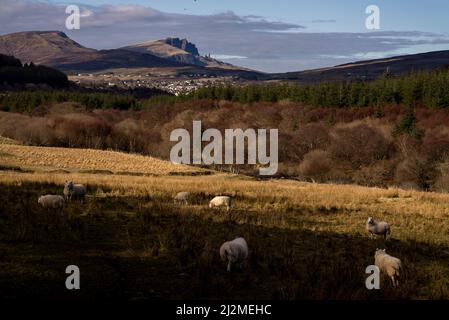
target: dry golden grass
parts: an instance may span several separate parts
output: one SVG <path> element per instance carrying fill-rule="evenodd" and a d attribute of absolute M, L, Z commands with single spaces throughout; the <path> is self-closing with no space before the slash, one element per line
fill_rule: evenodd
<path fill-rule="evenodd" d="M 47 148 L 0 144 L 0 164 L 42 169 L 33 173 L 24 173 L 8 171 L 0 172 L 0 182 L 8 184 L 18 185 L 29 182 L 34 183 L 62 185 L 67 179 L 86 184 L 97 190 L 97 196 L 144 197 L 157 197 L 163 199 L 169 199 L 179 191 L 187 191 L 207 197 L 220 194 L 228 194 L 237 198 L 237 205 L 240 210 L 253 210 L 265 212 L 269 218 L 265 223 L 269 225 L 280 221 L 273 213 L 281 213 L 286 210 L 305 210 L 324 213 L 316 218 L 322 223 L 335 219 L 334 224 L 320 223 L 309 226 L 314 231 L 363 232 L 363 225 L 368 216 L 385 219 L 390 222 L 408 239 L 419 236 L 420 240 L 436 240 L 449 244 L 449 236 L 445 237 L 444 232 L 449 233 L 449 228 L 439 224 L 449 218 L 449 194 L 422 192 L 410 190 L 371 188 L 351 185 L 314 184 L 289 180 L 272 180 L 260 181 L 248 177 L 226 174 L 218 174 L 207 176 L 166 176 L 172 172 L 193 172 L 199 169 L 176 165 L 154 158 L 108 151 L 81 149 Z M 115 172 L 138 172 L 155 176 L 142 176 L 80 173 L 76 170 L 107 170 Z M 409 226 L 413 220 L 418 219 L 428 221 L 423 225 Z M 72 170 L 70 173 L 47 172 L 56 168 Z M 439 232 L 427 232 L 428 225 L 433 225 Z"/>
<path fill-rule="evenodd" d="M 389 299 L 447 299 L 449 295 L 449 194 L 419 192 L 410 190 L 370 188 L 350 185 L 313 184 L 289 180 L 258 180 L 240 175 L 218 174 L 206 176 L 173 176 L 164 174 L 175 171 L 169 163 L 149 158 L 104 151 L 29 147 L 0 145 L 0 154 L 10 154 L 23 161 L 12 164 L 43 169 L 35 172 L 0 171 L 0 181 L 3 191 L 0 209 L 6 218 L 2 231 L 8 241 L 1 245 L 15 261 L 14 270 L 5 271 L 5 278 L 12 278 L 33 264 L 29 257 L 47 253 L 46 240 L 53 244 L 51 254 L 59 257 L 61 266 L 68 261 L 63 247 L 67 241 L 92 268 L 100 263 L 105 269 L 112 263 L 122 267 L 109 272 L 121 277 L 128 274 L 128 281 L 123 283 L 131 292 L 143 292 L 150 297 L 154 288 L 157 297 L 197 298 L 246 297 L 292 299 L 296 298 Z M 403 261 L 408 275 L 398 290 L 391 288 L 385 278 L 380 292 L 369 292 L 364 288 L 365 266 L 372 264 L 375 247 L 382 247 Z M 62 193 L 63 185 L 67 178 L 88 185 L 88 199 L 83 206 L 73 203 L 69 205 L 63 218 L 47 217 L 36 205 L 36 198 L 43 193 Z M 245 236 L 251 248 L 248 271 L 234 275 L 236 282 L 229 284 L 225 275 L 217 277 L 223 269 L 216 253 L 221 241 L 235 236 Z M 392 239 L 388 241 L 369 239 L 364 233 L 365 221 L 370 216 L 392 223 Z M 150 172 L 156 176 L 96 174 L 76 172 L 47 172 L 53 168 L 66 168 Z M 208 209 L 207 202 L 217 194 L 233 195 L 233 206 L 230 214 Z M 190 206 L 173 205 L 173 196 L 180 191 L 191 191 L 192 197 Z M 91 162 L 73 167 L 66 159 L 83 151 Z M 11 247 L 8 240 L 36 244 L 30 252 L 17 254 L 21 248 Z M 165 289 L 172 286 L 189 288 L 188 293 Z M 147 163 L 136 160 L 127 168 L 125 159 L 146 159 Z M 37 262 L 40 268 L 36 273 L 53 267 Z M 50 154 L 55 158 L 49 163 L 42 160 Z M 101 273 L 88 270 L 94 279 Z M 178 275 L 186 273 L 193 275 L 179 279 Z M 40 274 L 34 277 L 48 280 Z"/>
<path fill-rule="evenodd" d="M 101 186 L 118 192 L 123 196 L 139 196 L 173 194 L 179 191 L 187 190 L 193 193 L 219 194 L 224 193 L 254 201 L 262 199 L 271 199 L 282 202 L 285 206 L 306 208 L 311 210 L 318 209 L 327 210 L 362 211 L 367 214 L 378 214 L 393 215 L 403 213 L 413 216 L 418 215 L 429 218 L 449 218 L 449 194 L 408 190 L 372 188 L 353 185 L 318 184 L 288 180 L 271 180 L 259 181 L 249 177 L 227 174 L 217 174 L 209 176 L 159 176 L 149 177 L 118 175 L 110 175 L 79 173 L 73 173 L 69 175 L 73 180 L 90 185 Z M 61 173 L 28 173 L 0 172 L 0 182 L 19 184 L 23 182 L 31 182 L 63 184 L 68 175 Z"/>
<path fill-rule="evenodd" d="M 268 226 L 289 227 L 285 220 L 279 220 L 277 214 L 281 215 L 284 210 L 296 211 L 301 210 L 324 213 L 317 217 L 319 223 L 308 226 L 314 231 L 330 231 L 344 233 L 352 232 L 363 233 L 363 226 L 368 216 L 386 220 L 394 224 L 395 236 L 403 235 L 405 239 L 415 238 L 449 244 L 449 236 L 445 237 L 449 232 L 449 226 L 443 223 L 449 218 L 449 194 L 429 193 L 408 190 L 371 188 L 349 185 L 314 184 L 287 180 L 276 180 L 260 181 L 235 175 L 221 174 L 209 176 L 157 176 L 151 177 L 74 173 L 69 175 L 61 173 L 28 173 L 0 172 L 0 181 L 7 184 L 20 185 L 26 183 L 56 184 L 62 186 L 68 178 L 96 189 L 98 197 L 153 197 L 170 200 L 178 191 L 189 191 L 194 194 L 200 194 L 206 198 L 221 194 L 228 194 L 236 197 L 236 210 L 252 210 L 264 212 L 267 218 L 264 224 Z M 427 221 L 425 224 L 412 225 L 415 219 Z M 432 225 L 436 230 L 432 232 L 427 231 Z"/>
<path fill-rule="evenodd" d="M 20 145 L 21 144 L 20 142 L 13 139 L 8 138 L 1 136 L 0 137 L 0 144 L 16 145 Z"/>
<path fill-rule="evenodd" d="M 106 151 L 90 149 L 80 149 L 26 146 L 0 143 L 0 164 L 18 166 L 22 168 L 44 170 L 64 169 L 69 171 L 90 170 L 108 170 L 115 173 L 119 172 L 138 173 L 154 175 L 163 175 L 171 173 L 180 173 L 197 172 L 202 170 L 182 165 L 175 165 L 170 162 L 147 156 L 110 151 Z"/>

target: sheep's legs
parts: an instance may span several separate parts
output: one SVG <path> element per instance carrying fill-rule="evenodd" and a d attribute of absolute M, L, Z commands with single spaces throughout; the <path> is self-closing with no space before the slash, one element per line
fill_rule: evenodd
<path fill-rule="evenodd" d="M 227 271 L 230 272 L 231 270 L 231 262 L 229 259 L 227 266 Z"/>
<path fill-rule="evenodd" d="M 391 278 L 393 286 L 394 287 L 398 286 L 399 283 L 396 277 L 395 279 L 395 276 L 392 276 Z"/>

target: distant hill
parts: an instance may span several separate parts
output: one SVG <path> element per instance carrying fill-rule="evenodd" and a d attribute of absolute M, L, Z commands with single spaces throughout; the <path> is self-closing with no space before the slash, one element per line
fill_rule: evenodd
<path fill-rule="evenodd" d="M 65 72 L 94 72 L 122 68 L 172 68 L 182 74 L 232 75 L 254 78 L 261 73 L 233 66 L 214 59 L 200 56 L 196 46 L 184 39 L 173 38 L 152 42 L 147 42 L 139 45 L 109 50 L 98 50 L 85 47 L 69 38 L 65 33 L 57 31 L 33 31 L 14 33 L 0 36 L 0 54 L 15 56 L 25 63 L 33 62 L 35 64 L 50 66 Z"/>
<path fill-rule="evenodd" d="M 449 65 L 449 50 L 447 51 L 438 51 L 425 53 L 397 56 L 388 58 L 362 61 L 339 65 L 333 67 L 310 70 L 295 72 L 291 72 L 267 75 L 265 78 L 270 79 L 287 80 L 291 80 L 303 82 L 312 82 L 353 79 L 370 80 L 377 78 L 386 72 L 397 75 L 401 75 L 415 71 L 429 71 L 438 69 Z"/>
<path fill-rule="evenodd" d="M 207 56 L 201 56 L 195 44 L 191 43 L 186 39 L 172 38 L 167 38 L 160 40 L 148 41 L 134 45 L 128 46 L 121 48 L 126 50 L 143 53 L 149 53 L 162 58 L 182 63 L 210 68 L 219 68 L 231 70 L 250 70 L 220 61 Z"/>
<path fill-rule="evenodd" d="M 342 80 L 369 80 L 374 79 L 387 72 L 399 75 L 421 70 L 434 70 L 449 65 L 449 51 L 441 51 L 399 56 L 381 59 L 362 61 L 318 69 L 274 74 L 267 74 L 232 65 L 200 54 L 200 50 L 192 43 L 187 40 L 174 37 L 159 40 L 149 41 L 112 50 L 98 50 L 85 47 L 71 39 L 64 32 L 54 31 L 32 31 L 15 33 L 0 36 L 0 54 L 14 56 L 24 62 L 53 67 L 65 72 L 98 72 L 116 69 L 140 69 L 145 73 L 151 72 L 155 73 L 169 70 L 176 75 L 203 76 L 234 76 L 249 80 L 285 80 L 303 82 L 312 82 Z"/>
<path fill-rule="evenodd" d="M 95 56 L 96 50 L 84 47 L 67 37 L 63 32 L 53 31 L 45 31 L 41 32 L 38 31 L 34 32 L 22 32 L 9 34 L 0 36 L 0 53 L 13 56 L 19 59 L 24 63 L 28 63 L 32 62 L 36 64 L 42 64 L 50 66 L 56 66 L 65 62 L 73 62 L 85 60 L 86 56 Z"/>
<path fill-rule="evenodd" d="M 64 71 L 94 71 L 112 68 L 153 67 L 180 67 L 182 64 L 157 57 L 153 55 L 127 51 L 118 49 L 110 50 L 97 50 L 84 47 L 68 37 L 62 32 L 52 31 L 23 32 L 0 36 L 0 53 L 14 56 L 26 63 L 32 62 L 36 64 L 41 64 L 57 68 Z"/>

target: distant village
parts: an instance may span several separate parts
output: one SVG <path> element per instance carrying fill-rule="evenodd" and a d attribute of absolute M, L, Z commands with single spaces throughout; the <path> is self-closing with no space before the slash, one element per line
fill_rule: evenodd
<path fill-rule="evenodd" d="M 175 75 L 156 76 L 151 74 L 120 74 L 109 72 L 111 73 L 94 74 L 84 73 L 80 73 L 76 75 L 69 76 L 69 79 L 81 86 L 88 88 L 106 89 L 109 88 L 129 89 L 144 88 L 156 88 L 170 93 L 176 95 L 186 94 L 200 88 L 216 85 L 238 85 L 242 80 L 236 76 L 228 77 L 210 75 L 192 74 L 183 76 Z"/>

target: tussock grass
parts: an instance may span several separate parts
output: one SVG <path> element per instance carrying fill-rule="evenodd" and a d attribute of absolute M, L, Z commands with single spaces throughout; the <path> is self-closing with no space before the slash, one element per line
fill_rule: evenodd
<path fill-rule="evenodd" d="M 66 294 L 60 289 L 66 264 L 79 263 L 84 275 L 82 282 L 86 287 L 79 298 L 87 299 L 96 298 L 163 298 L 194 299 L 198 298 L 317 299 L 435 299 L 449 298 L 449 249 L 447 215 L 444 205 L 447 195 L 398 190 L 373 189 L 349 186 L 316 185 L 289 181 L 255 181 L 224 175 L 197 177 L 148 177 L 77 174 L 71 176 L 74 180 L 88 185 L 89 197 L 84 205 L 73 203 L 66 208 L 63 215 L 44 211 L 36 206 L 37 195 L 48 192 L 60 193 L 67 175 L 55 173 L 51 175 L 7 172 L 0 174 L 2 189 L 0 212 L 0 242 L 4 258 L 0 264 L 0 294 L 4 296 L 39 296 L 44 290 L 49 298 L 64 298 Z M 406 268 L 406 277 L 399 288 L 392 288 L 387 278 L 382 278 L 382 290 L 373 292 L 364 289 L 365 267 L 372 263 L 376 247 L 386 247 L 390 253 L 401 258 Z M 250 256 L 247 266 L 228 275 L 218 256 L 219 244 L 236 236 L 244 236 L 250 245 Z M 364 223 L 369 214 L 393 223 L 393 237 L 392 241 L 370 240 L 364 233 Z M 232 194 L 234 206 L 230 213 L 207 208 L 207 203 L 214 194 Z M 194 195 L 190 206 L 175 206 L 171 198 L 180 190 L 189 190 Z M 398 192 L 397 201 L 381 201 Z M 42 281 L 42 288 L 35 284 L 37 280 Z"/>
<path fill-rule="evenodd" d="M 397 189 L 368 188 L 348 185 L 311 184 L 288 180 L 257 180 L 252 178 L 225 174 L 180 176 L 170 175 L 171 168 L 153 175 L 115 174 L 70 172 L 58 170 L 51 172 L 0 172 L 0 297 L 45 297 L 49 299 L 74 299 L 73 293 L 63 289 L 66 265 L 75 264 L 81 268 L 83 288 L 75 298 L 172 299 L 449 299 L 449 208 L 449 195 Z M 365 267 L 374 262 L 375 248 L 386 248 L 389 253 L 400 258 L 405 266 L 405 277 L 398 288 L 393 288 L 386 277 L 382 278 L 380 291 L 368 291 L 365 287 Z M 69 204 L 62 213 L 43 210 L 37 206 L 37 196 L 46 193 L 61 194 L 66 179 L 88 185 L 88 197 L 83 205 L 76 202 Z M 219 260 L 218 250 L 222 242 L 243 235 L 249 244 L 250 253 L 246 268 L 227 274 L 224 263 Z M 392 240 L 369 239 L 363 232 L 368 215 L 392 223 Z M 208 209 L 207 204 L 213 196 L 223 194 L 233 196 L 233 209 L 229 212 Z M 191 191 L 191 205 L 174 205 L 173 196 L 180 191 Z M 33 163 L 33 155 L 29 153 L 27 165 Z M 140 172 L 136 166 L 131 172 Z M 107 162 L 114 165 L 113 157 Z M 37 150 L 37 160 L 42 158 Z M 114 170 L 107 167 L 98 170 Z"/>
<path fill-rule="evenodd" d="M 8 138 L 1 136 L 0 137 L 0 144 L 4 144 L 17 145 L 21 145 L 22 143 L 16 140 Z"/>
<path fill-rule="evenodd" d="M 73 171 L 78 171 L 83 170 L 88 172 L 105 170 L 112 172 L 138 172 L 146 174 L 153 174 L 164 175 L 172 172 L 177 173 L 189 173 L 203 171 L 200 169 L 179 165 L 175 165 L 170 162 L 147 156 L 111 151 L 107 151 L 91 149 L 80 149 L 26 146 L 0 143 L 0 163 L 32 168 L 50 168 L 65 169 Z"/>

